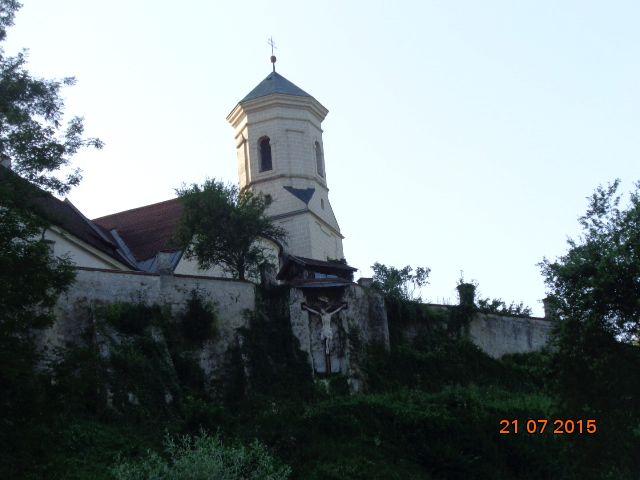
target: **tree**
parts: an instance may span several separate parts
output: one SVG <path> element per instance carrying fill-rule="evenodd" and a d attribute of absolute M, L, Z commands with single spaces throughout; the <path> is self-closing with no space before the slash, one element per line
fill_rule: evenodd
<path fill-rule="evenodd" d="M 75 117 L 70 120 L 65 131 L 59 136 L 64 107 L 64 103 L 60 93 L 62 87 L 73 85 L 76 81 L 74 77 L 65 78 L 59 81 L 31 77 L 25 69 L 27 54 L 26 50 L 13 57 L 4 56 L 4 50 L 0 48 L 0 163 L 5 166 L 9 166 L 22 177 L 47 190 L 60 194 L 65 194 L 74 186 L 78 185 L 81 179 L 80 170 L 75 168 L 63 181 L 50 173 L 69 165 L 71 157 L 84 146 L 103 147 L 102 142 L 97 138 L 84 139 L 82 135 L 84 130 L 82 117 Z M 16 0 L 0 0 L 0 41 L 6 38 L 6 28 L 12 25 L 15 13 L 21 6 Z"/>
<path fill-rule="evenodd" d="M 7 56 L 0 46 L 0 273 L 0 274 L 0 390 L 2 394 L 0 409 L 4 428 L 0 430 L 0 443 L 12 447 L 4 450 L 1 468 L 5 476 L 18 478 L 19 474 L 12 456 L 33 450 L 29 432 L 43 426 L 38 417 L 45 411 L 33 407 L 38 398 L 37 365 L 40 358 L 37 354 L 32 331 L 49 327 L 54 321 L 52 310 L 59 295 L 70 286 L 74 278 L 74 272 L 67 258 L 52 260 L 49 246 L 42 236 L 49 225 L 46 212 L 41 205 L 51 193 L 64 194 L 81 180 L 80 171 L 76 169 L 60 180 L 53 173 L 69 165 L 71 156 L 84 146 L 102 147 L 99 139 L 83 139 L 82 119 L 75 116 L 61 134 L 64 104 L 60 94 L 62 87 L 76 82 L 72 77 L 61 81 L 33 78 L 26 69 L 26 50 L 14 57 Z M 13 24 L 15 13 L 22 6 L 15 0 L 0 0 L 0 41 L 5 40 L 7 28 Z M 29 464 L 29 458 L 22 458 L 23 464 Z"/>
<path fill-rule="evenodd" d="M 637 338 L 640 331 L 640 182 L 635 185 L 636 189 L 630 193 L 629 205 L 625 210 L 619 207 L 621 197 L 615 195 L 620 182 L 617 180 L 606 188 L 599 186 L 596 191 L 589 199 L 589 207 L 586 214 L 578 219 L 584 231 L 578 241 L 568 239 L 569 251 L 553 263 L 545 258 L 540 265 L 550 294 L 557 309 L 557 315 L 561 320 L 572 319 L 585 323 L 594 322 L 605 332 L 623 342 L 628 343 Z"/>
<path fill-rule="evenodd" d="M 638 447 L 637 437 L 632 431 L 639 427 L 640 409 L 640 348 L 635 343 L 638 337 L 640 325 L 640 183 L 636 183 L 626 208 L 620 208 L 620 196 L 615 195 L 620 184 L 617 180 L 606 187 L 599 186 L 589 200 L 588 211 L 578 220 L 582 227 L 582 234 L 578 240 L 568 239 L 569 251 L 553 262 L 546 259 L 540 264 L 557 320 L 554 328 L 550 383 L 562 402 L 565 415 L 598 420 L 600 426 L 596 440 L 572 439 L 576 444 L 582 441 L 585 448 L 580 450 L 584 458 L 578 459 L 595 471 L 600 468 L 608 469 L 636 456 L 631 450 Z M 637 472 L 637 465 L 619 466 Z M 605 478 L 601 471 L 595 474 L 598 478 Z"/>
<path fill-rule="evenodd" d="M 72 118 L 66 130 L 59 136 L 64 105 L 60 92 L 63 85 L 72 85 L 76 79 L 68 78 L 61 81 L 33 78 L 26 70 L 26 51 L 9 58 L 0 46 L 0 162 L 5 168 L 0 169 L 0 316 L 3 338 L 10 338 L 15 329 L 44 328 L 54 320 L 50 311 L 58 294 L 65 290 L 72 280 L 69 262 L 65 258 L 52 263 L 49 247 L 41 236 L 50 223 L 40 201 L 51 193 L 65 194 L 81 180 L 80 172 L 77 168 L 63 180 L 53 174 L 61 168 L 69 165 L 71 156 L 84 146 L 103 147 L 100 139 L 83 139 L 82 117 Z M 13 23 L 15 13 L 22 6 L 15 0 L 0 0 L 0 42 L 6 38 L 6 31 Z"/>
<path fill-rule="evenodd" d="M 384 296 L 389 298 L 422 301 L 420 296 L 414 296 L 415 290 L 429 283 L 427 279 L 431 270 L 429 268 L 417 267 L 414 274 L 412 274 L 413 269 L 409 266 L 399 269 L 381 264 L 377 262 L 371 267 L 374 271 L 373 283 L 372 288 L 380 291 Z"/>
<path fill-rule="evenodd" d="M 60 259 L 56 262 L 51 261 L 49 247 L 41 235 L 49 225 L 46 212 L 41 208 L 41 200 L 52 192 L 63 195 L 80 181 L 80 172 L 76 169 L 62 181 L 52 173 L 69 164 L 70 157 L 84 146 L 103 147 L 99 139 L 83 139 L 82 119 L 77 117 L 72 119 L 63 135 L 58 137 L 64 106 L 60 93 L 61 86 L 74 84 L 73 77 L 61 81 L 32 78 L 25 69 L 26 55 L 24 51 L 15 57 L 7 57 L 0 46 L 0 163 L 7 168 L 0 168 L 0 315 L 1 337 L 3 344 L 27 340 L 27 333 L 31 328 L 41 329 L 51 324 L 53 320 L 51 309 L 58 295 L 68 287 L 74 278 L 68 259 Z M 6 38 L 6 29 L 12 25 L 15 13 L 21 6 L 16 0 L 0 0 L 0 42 Z"/>
<path fill-rule="evenodd" d="M 196 258 L 201 269 L 208 269 L 218 265 L 226 272 L 241 280 L 258 275 L 260 266 L 273 261 L 269 256 L 266 246 L 260 241 L 264 237 L 279 241 L 285 241 L 286 233 L 283 229 L 273 224 L 265 213 L 272 200 L 261 193 L 256 194 L 249 190 L 239 190 L 237 186 L 208 178 L 202 186 L 195 184 L 175 190 L 184 208 L 176 240 L 186 258 Z"/>

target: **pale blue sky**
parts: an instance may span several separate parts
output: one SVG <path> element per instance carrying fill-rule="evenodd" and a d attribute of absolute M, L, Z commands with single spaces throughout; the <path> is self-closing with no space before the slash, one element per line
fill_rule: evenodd
<path fill-rule="evenodd" d="M 68 114 L 86 116 L 87 134 L 106 141 L 105 150 L 78 154 L 74 163 L 85 171 L 84 182 L 70 194 L 70 200 L 91 218 L 168 199 L 182 182 L 201 182 L 208 176 L 238 182 L 233 131 L 225 119 L 238 102 L 270 72 L 268 36 L 275 38 L 278 72 L 319 100 L 330 112 L 323 125 L 326 166 L 331 202 L 344 236 L 345 257 L 367 277 L 375 261 L 399 267 L 407 265 L 432 267 L 431 284 L 422 292 L 426 300 L 455 299 L 454 288 L 460 273 L 479 282 L 482 295 L 526 302 L 541 316 L 544 287 L 536 262 L 564 253 L 566 237 L 579 234 L 576 218 L 586 211 L 586 198 L 597 185 L 621 177 L 626 192 L 640 176 L 640 1 L 399 1 L 387 3 L 357 1 L 177 2 L 142 0 L 92 2 L 85 0 L 25 0 L 5 45 L 8 54 L 29 47 L 31 73 L 49 78 L 76 75 L 79 85 L 65 90 Z"/>

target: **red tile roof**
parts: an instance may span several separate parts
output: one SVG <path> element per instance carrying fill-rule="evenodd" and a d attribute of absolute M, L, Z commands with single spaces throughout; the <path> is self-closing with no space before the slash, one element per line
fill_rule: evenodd
<path fill-rule="evenodd" d="M 174 252 L 180 249 L 171 242 L 177 230 L 182 212 L 182 205 L 178 198 L 102 217 L 92 220 L 97 225 L 109 231 L 114 229 L 123 240 L 135 258 L 139 262 L 153 258 L 159 251 Z"/>

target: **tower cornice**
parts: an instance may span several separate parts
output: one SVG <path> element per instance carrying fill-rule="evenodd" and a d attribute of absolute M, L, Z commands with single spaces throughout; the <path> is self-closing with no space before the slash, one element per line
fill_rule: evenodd
<path fill-rule="evenodd" d="M 256 180 L 253 180 L 242 188 L 250 188 L 256 185 L 278 179 L 286 178 L 287 179 L 298 179 L 314 181 L 316 182 L 329 192 L 329 188 L 328 188 L 325 180 L 315 176 L 299 174 L 294 174 L 280 173 L 261 178 Z"/>
<path fill-rule="evenodd" d="M 320 123 L 326 118 L 328 110 L 313 97 L 306 97 L 276 93 L 246 101 L 239 103 L 227 117 L 227 121 L 235 128 L 245 119 L 248 114 L 259 112 L 259 111 L 275 107 L 281 107 L 308 110 Z"/>

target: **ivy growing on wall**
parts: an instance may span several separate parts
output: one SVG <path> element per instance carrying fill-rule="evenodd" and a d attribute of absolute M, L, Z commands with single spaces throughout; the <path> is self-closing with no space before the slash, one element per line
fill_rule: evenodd
<path fill-rule="evenodd" d="M 229 381 L 233 397 L 227 397 L 230 402 L 240 402 L 245 395 L 252 396 L 271 397 L 276 396 L 303 399 L 310 399 L 315 389 L 306 353 L 301 350 L 297 339 L 292 332 L 288 314 L 289 287 L 273 287 L 267 290 L 257 287 L 256 310 L 244 313 L 248 318 L 248 328 L 237 329 L 240 336 L 239 345 L 229 353 Z"/>

